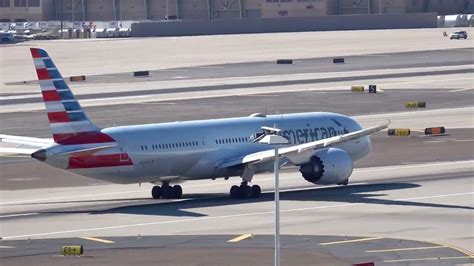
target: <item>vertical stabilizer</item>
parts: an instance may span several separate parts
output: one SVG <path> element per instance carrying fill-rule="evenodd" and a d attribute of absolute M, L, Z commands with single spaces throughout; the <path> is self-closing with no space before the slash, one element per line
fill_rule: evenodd
<path fill-rule="evenodd" d="M 46 51 L 38 48 L 30 48 L 36 70 L 37 75 L 53 136 L 55 142 L 62 144 L 76 144 L 95 143 L 112 142 L 115 141 L 108 136 L 101 133 L 99 128 L 92 123 L 86 115 L 65 81 Z"/>

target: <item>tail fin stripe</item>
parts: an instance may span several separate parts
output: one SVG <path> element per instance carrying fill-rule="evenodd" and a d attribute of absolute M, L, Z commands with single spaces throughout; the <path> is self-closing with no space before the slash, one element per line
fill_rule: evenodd
<path fill-rule="evenodd" d="M 40 69 L 47 68 L 46 64 L 45 64 L 44 60 L 38 59 L 34 59 L 34 64 L 36 69 Z"/>
<path fill-rule="evenodd" d="M 42 91 L 43 99 L 45 102 L 56 101 L 61 101 L 61 97 L 56 90 L 51 90 L 47 91 Z"/>
<path fill-rule="evenodd" d="M 55 64 L 54 63 L 51 59 L 44 59 L 42 60 L 47 68 L 56 68 Z"/>
<path fill-rule="evenodd" d="M 42 91 L 49 90 L 56 90 L 56 88 L 53 82 L 54 81 L 48 80 L 40 80 L 39 83 L 40 86 Z"/>
<path fill-rule="evenodd" d="M 53 101 L 55 102 L 45 102 L 46 110 L 49 112 L 62 112 L 66 111 L 64 106 L 61 102 L 57 101 Z"/>
<path fill-rule="evenodd" d="M 54 68 L 55 69 L 47 69 L 52 80 L 53 79 L 61 79 L 62 77 L 60 73 Z"/>
<path fill-rule="evenodd" d="M 52 81 L 55 88 L 59 90 L 65 90 L 65 89 L 69 90 L 69 88 L 67 84 L 66 84 L 64 80 L 60 79 L 62 80 L 58 80 Z"/>
<path fill-rule="evenodd" d="M 88 119 L 82 111 L 79 112 L 68 112 L 69 121 L 73 122 L 78 121 L 85 121 Z"/>
<path fill-rule="evenodd" d="M 68 112 L 51 112 L 47 113 L 48 118 L 50 123 L 71 122 L 70 121 L 69 117 L 67 113 Z"/>
<path fill-rule="evenodd" d="M 36 48 L 30 48 L 30 50 L 32 54 L 33 58 L 40 58 L 49 57 L 47 53 L 44 50 Z"/>
<path fill-rule="evenodd" d="M 73 101 L 69 102 L 64 102 L 62 103 L 66 111 L 82 111 L 80 106 L 78 102 L 76 101 Z"/>
<path fill-rule="evenodd" d="M 52 79 L 48 70 L 43 68 L 41 69 L 36 69 L 37 75 L 39 80 L 47 80 Z"/>
<path fill-rule="evenodd" d="M 35 67 L 37 62 L 38 62 L 38 65 L 42 65 L 44 67 L 36 67 L 39 68 L 56 69 L 56 67 L 52 60 L 50 59 L 34 59 L 35 63 Z"/>
<path fill-rule="evenodd" d="M 76 122 L 55 123 L 50 123 L 50 127 L 51 127 L 54 134 L 61 133 L 61 134 L 68 133 L 86 132 L 90 131 L 90 123 L 87 121 L 78 121 Z"/>
<path fill-rule="evenodd" d="M 61 100 L 75 100 L 74 96 L 70 90 L 59 90 L 57 91 L 61 98 Z"/>

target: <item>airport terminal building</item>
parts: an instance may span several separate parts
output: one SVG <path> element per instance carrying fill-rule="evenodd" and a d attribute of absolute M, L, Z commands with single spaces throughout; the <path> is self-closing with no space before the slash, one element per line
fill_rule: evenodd
<path fill-rule="evenodd" d="M 308 17 L 332 15 L 367 14 L 394 14 L 436 12 L 441 15 L 470 13 L 474 13 L 474 0 L 325 0 L 0 0 L 0 22 L 51 21 L 51 20 L 86 21 L 136 20 L 135 21 L 172 19 L 206 21 L 210 20 L 260 18 Z"/>

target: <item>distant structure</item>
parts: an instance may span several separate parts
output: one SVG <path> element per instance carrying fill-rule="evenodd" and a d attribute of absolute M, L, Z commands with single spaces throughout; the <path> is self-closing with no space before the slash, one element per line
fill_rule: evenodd
<path fill-rule="evenodd" d="M 367 14 L 395 14 L 435 12 L 441 15 L 474 13 L 474 0 L 0 0 L 0 22 L 50 21 L 54 20 L 77 21 L 107 21 L 130 20 L 139 21 L 172 19 L 201 21 L 235 19 L 260 18 L 307 17 L 334 15 Z"/>

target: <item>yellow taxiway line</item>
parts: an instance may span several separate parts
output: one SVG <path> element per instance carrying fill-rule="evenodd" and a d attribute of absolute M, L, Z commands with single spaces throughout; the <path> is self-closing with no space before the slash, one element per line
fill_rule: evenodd
<path fill-rule="evenodd" d="M 241 241 L 245 239 L 253 237 L 253 234 L 244 234 L 242 235 L 241 235 L 237 237 L 231 239 L 226 242 L 232 243 Z"/>
<path fill-rule="evenodd" d="M 109 244 L 115 243 L 115 242 L 110 240 L 104 239 L 93 237 L 79 237 L 82 239 L 93 241 Z"/>
<path fill-rule="evenodd" d="M 415 250 L 423 250 L 432 249 L 449 248 L 446 246 L 427 246 L 425 247 L 404 248 L 390 249 L 380 250 L 370 250 L 364 252 L 371 253 L 388 252 L 408 251 Z"/>
<path fill-rule="evenodd" d="M 330 242 L 322 243 L 320 243 L 318 244 L 322 246 L 331 245 L 341 244 L 350 243 L 362 242 L 374 240 L 383 239 L 383 237 L 371 237 L 369 238 L 365 238 L 349 240 L 340 241 Z"/>

